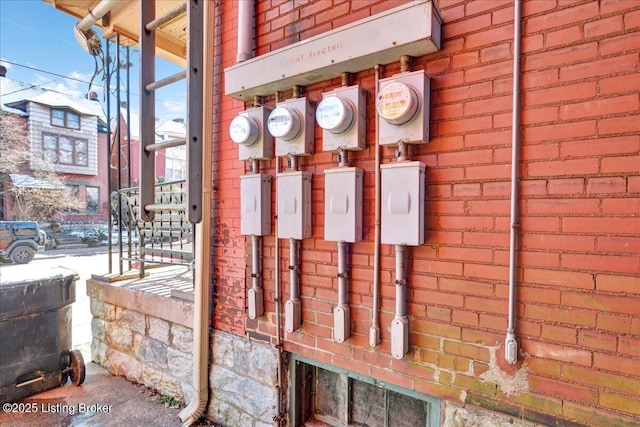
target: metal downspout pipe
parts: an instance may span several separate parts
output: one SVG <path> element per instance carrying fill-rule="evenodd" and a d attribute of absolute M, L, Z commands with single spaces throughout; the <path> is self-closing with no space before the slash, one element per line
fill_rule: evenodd
<path fill-rule="evenodd" d="M 513 67 L 512 144 L 511 177 L 510 236 L 509 259 L 509 300 L 508 327 L 505 342 L 505 359 L 510 364 L 516 364 L 518 357 L 518 346 L 515 335 L 515 297 L 516 275 L 516 250 L 518 225 L 518 201 L 519 197 L 518 176 L 519 152 L 520 106 L 520 49 L 521 27 L 521 0 L 514 0 L 514 29 L 513 50 L 514 54 Z"/>
<path fill-rule="evenodd" d="M 215 216 L 215 204 L 213 200 L 214 195 L 212 185 L 215 179 L 212 165 L 216 163 L 214 147 L 219 144 L 219 121 L 214 105 L 220 104 L 220 91 L 205 90 L 203 104 L 203 116 L 207 118 L 203 125 L 202 158 L 212 160 L 203 163 L 202 178 L 202 213 L 202 219 L 195 227 L 194 251 L 196 262 L 194 277 L 193 366 L 193 382 L 194 392 L 191 402 L 178 415 L 184 427 L 188 427 L 197 421 L 206 410 L 209 398 L 209 334 L 211 286 L 210 268 L 213 263 L 213 252 L 208 244 L 212 225 L 212 220 Z M 214 2 L 203 2 L 204 28 L 211 28 L 215 30 L 206 32 L 203 47 L 203 75 L 205 88 L 213 88 L 222 64 L 219 56 L 215 55 L 215 41 L 220 36 L 221 22 L 221 5 L 217 11 Z"/>
<path fill-rule="evenodd" d="M 254 30 L 255 8 L 255 0 L 243 0 L 238 2 L 238 44 L 236 62 L 242 62 L 252 58 L 253 56 L 253 46 L 252 46 Z"/>

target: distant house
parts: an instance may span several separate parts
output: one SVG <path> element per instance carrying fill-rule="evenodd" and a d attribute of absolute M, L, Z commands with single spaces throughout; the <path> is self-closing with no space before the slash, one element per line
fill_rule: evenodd
<path fill-rule="evenodd" d="M 112 125 L 111 153 L 110 162 L 112 173 L 112 188 L 124 188 L 137 186 L 140 175 L 140 123 L 139 112 L 132 110 L 127 111 L 126 104 L 122 104 L 119 112 L 120 126 L 119 133 L 117 124 Z M 155 160 L 155 169 L 157 174 L 156 181 L 168 181 L 181 180 L 186 177 L 186 147 L 183 145 L 158 151 Z M 168 120 L 164 119 L 157 119 L 155 126 L 155 143 L 184 139 L 186 134 L 186 125 L 183 119 Z M 120 139 L 120 151 L 116 149 L 115 142 Z M 112 171 L 120 169 L 120 182 L 117 182 L 118 174 Z"/>
<path fill-rule="evenodd" d="M 15 203 L 11 189 L 20 186 L 46 188 L 50 183 L 42 182 L 34 177 L 38 167 L 36 159 L 46 159 L 52 164 L 55 172 L 61 175 L 82 203 L 83 208 L 63 214 L 63 221 L 107 221 L 109 216 L 108 206 L 107 163 L 107 131 L 105 114 L 96 94 L 91 92 L 86 98 L 79 98 L 27 84 L 6 77 L 6 70 L 3 66 L 0 75 L 0 105 L 4 117 L 16 120 L 26 127 L 31 160 L 25 163 L 15 165 L 15 172 L 1 179 L 0 218 L 9 220 L 14 219 L 16 214 Z"/>

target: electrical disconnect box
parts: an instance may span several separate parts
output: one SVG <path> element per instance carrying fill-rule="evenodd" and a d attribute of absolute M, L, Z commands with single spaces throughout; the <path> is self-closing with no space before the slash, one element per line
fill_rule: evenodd
<path fill-rule="evenodd" d="M 325 240 L 330 241 L 356 242 L 362 240 L 362 209 L 363 173 L 362 169 L 351 167 L 342 167 L 325 170 Z"/>
<path fill-rule="evenodd" d="M 380 117 L 379 140 L 381 145 L 394 145 L 401 141 L 407 143 L 426 143 L 429 139 L 430 82 L 428 77 L 423 70 L 418 71 L 401 73 L 388 78 L 380 80 L 380 89 L 376 101 L 376 110 Z"/>
<path fill-rule="evenodd" d="M 277 175 L 277 184 L 278 188 L 277 203 L 277 238 L 290 238 L 300 240 L 311 237 L 311 181 L 312 175 L 310 172 L 298 171 L 293 172 L 285 172 Z"/>
<path fill-rule="evenodd" d="M 340 148 L 347 150 L 363 150 L 366 146 L 365 140 L 366 126 L 366 99 L 364 90 L 357 86 L 342 87 L 323 94 L 323 99 L 316 108 L 316 120 L 323 131 L 323 151 L 336 151 Z"/>
<path fill-rule="evenodd" d="M 424 220 L 425 164 L 417 161 L 411 162 L 398 162 L 381 165 L 382 206 L 381 213 L 381 242 L 387 244 L 417 246 L 424 244 Z"/>
<path fill-rule="evenodd" d="M 267 126 L 270 132 L 275 138 L 276 152 L 276 156 L 280 157 L 292 155 L 311 155 L 314 151 L 314 105 L 306 98 L 295 98 L 277 104 L 275 109 L 270 113 L 267 122 Z"/>
<path fill-rule="evenodd" d="M 240 176 L 241 210 L 241 235 L 250 235 L 263 236 L 271 234 L 271 176 L 260 173 Z"/>
<path fill-rule="evenodd" d="M 274 141 L 273 137 L 267 130 L 266 125 L 268 117 L 272 110 L 266 107 L 255 107 L 242 112 L 231 121 L 229 128 L 229 133 L 231 138 L 234 143 L 238 144 L 239 150 L 239 160 L 246 160 L 255 159 L 258 160 L 266 160 L 274 157 Z"/>

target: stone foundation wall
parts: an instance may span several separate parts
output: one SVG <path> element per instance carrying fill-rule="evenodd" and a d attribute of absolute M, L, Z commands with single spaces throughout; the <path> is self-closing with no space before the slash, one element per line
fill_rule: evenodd
<path fill-rule="evenodd" d="M 207 418 L 224 426 L 273 427 L 277 404 L 277 351 L 265 343 L 256 341 L 243 337 L 220 331 L 215 331 L 211 338 L 213 364 L 210 367 L 209 377 L 210 385 L 210 401 L 207 413 Z"/>
<path fill-rule="evenodd" d="M 133 290 L 114 287 L 90 280 L 88 286 L 92 318 L 92 360 L 102 366 L 114 375 L 123 376 L 133 382 L 140 383 L 163 394 L 187 402 L 191 400 L 193 388 L 192 328 L 175 321 L 175 311 L 171 310 L 171 305 L 177 305 L 185 311 L 190 311 L 191 303 L 179 301 Z M 129 298 L 122 298 L 121 291 L 129 294 Z"/>

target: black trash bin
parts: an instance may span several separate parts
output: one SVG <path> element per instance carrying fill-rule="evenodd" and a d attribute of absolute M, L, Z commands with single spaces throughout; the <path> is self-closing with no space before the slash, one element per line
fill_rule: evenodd
<path fill-rule="evenodd" d="M 75 290 L 76 272 L 60 267 L 36 272 L 26 270 L 20 270 L 21 276 L 27 271 L 30 277 L 23 279 L 14 278 L 16 270 L 5 270 L 0 273 L 0 403 L 10 402 L 65 384 L 70 377 L 74 385 L 79 385 L 84 381 L 85 367 L 81 352 L 71 349 L 72 316 L 71 305 L 75 300 Z"/>

